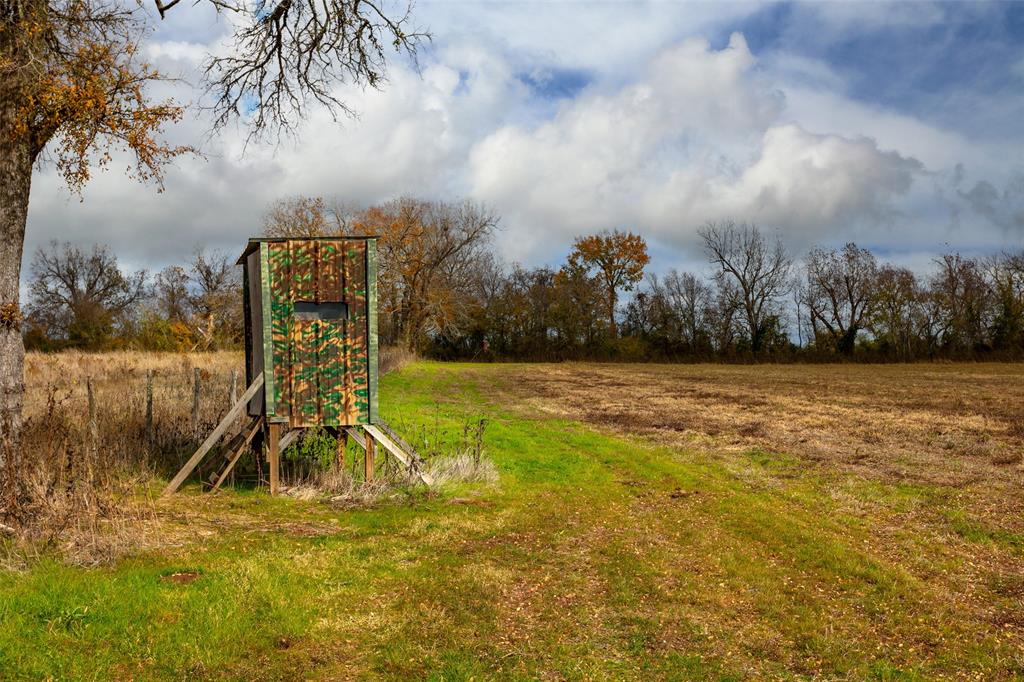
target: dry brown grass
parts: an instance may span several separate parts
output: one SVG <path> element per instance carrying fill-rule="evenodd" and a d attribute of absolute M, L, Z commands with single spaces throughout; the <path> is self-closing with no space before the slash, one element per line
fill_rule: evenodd
<path fill-rule="evenodd" d="M 55 550 L 70 563 L 90 565 L 108 561 L 130 551 L 137 551 L 175 541 L 160 525 L 150 483 L 154 475 L 164 474 L 179 464 L 228 409 L 232 369 L 245 381 L 240 353 L 185 354 L 68 352 L 60 354 L 29 353 L 25 361 L 26 393 L 20 478 L 26 482 L 17 527 L 20 542 L 4 545 L 1 560 L 7 567 L 29 563 L 35 554 Z M 192 424 L 193 368 L 202 371 L 199 422 Z M 146 429 L 146 387 L 148 371 L 154 371 L 152 436 Z M 95 428 L 90 422 L 87 386 L 91 379 L 95 401 Z"/>
<path fill-rule="evenodd" d="M 403 367 L 417 359 L 415 353 L 402 347 L 394 346 L 386 346 L 380 348 L 378 357 L 379 359 L 379 371 L 381 375 L 400 370 Z"/>
<path fill-rule="evenodd" d="M 434 458 L 428 461 L 426 469 L 439 486 L 449 482 L 492 483 L 497 482 L 499 475 L 493 463 L 485 457 L 476 457 L 470 452 L 456 455 Z"/>
<path fill-rule="evenodd" d="M 360 482 L 344 471 L 330 470 L 309 476 L 303 480 L 283 489 L 283 494 L 296 499 L 307 500 L 323 499 L 338 507 L 347 508 L 355 508 L 370 507 L 395 496 L 391 481 L 379 478 L 369 482 Z"/>
<path fill-rule="evenodd" d="M 23 449 L 28 460 L 38 459 L 39 446 L 52 439 L 56 425 L 66 430 L 67 445 L 84 465 L 95 464 L 97 476 L 111 469 L 135 465 L 161 468 L 177 460 L 177 455 L 214 427 L 229 407 L 231 371 L 238 371 L 239 392 L 245 389 L 242 354 L 228 352 L 201 354 L 149 353 L 85 353 L 69 352 L 58 354 L 29 353 L 26 359 L 25 444 Z M 148 371 L 153 371 L 153 442 L 146 435 L 146 384 Z M 93 445 L 88 422 L 87 381 L 92 378 L 96 403 L 97 439 Z M 201 370 L 201 385 L 199 420 L 194 429 L 191 421 L 194 367 Z M 86 461 L 84 450 L 93 450 L 93 462 Z"/>
<path fill-rule="evenodd" d="M 171 476 L 230 408 L 232 371 L 237 372 L 238 394 L 245 390 L 244 356 L 239 352 L 192 353 L 85 353 L 72 351 L 56 354 L 29 353 L 26 358 L 25 424 L 20 477 L 27 481 L 16 525 L 0 531 L 18 534 L 18 542 L 0 547 L 0 564 L 12 567 L 27 565 L 37 554 L 54 550 L 71 563 L 89 565 L 110 561 L 128 552 L 170 544 L 178 541 L 178 533 L 154 530 L 173 512 L 173 506 L 157 504 L 158 479 Z M 377 481 L 357 480 L 349 473 L 287 463 L 282 472 L 291 495 L 303 498 L 323 498 L 345 507 L 373 506 L 402 495 L 395 490 L 409 481 L 386 461 Z M 396 371 L 416 357 L 399 348 L 381 349 L 381 373 Z M 484 461 L 484 468 L 470 472 L 449 466 L 448 477 L 470 480 L 484 470 L 484 478 L 493 478 L 493 465 Z M 147 430 L 147 375 L 153 373 L 153 429 Z M 197 422 L 193 424 L 194 369 L 200 369 L 200 402 Z M 96 405 L 95 430 L 90 423 L 87 386 L 91 379 Z"/>

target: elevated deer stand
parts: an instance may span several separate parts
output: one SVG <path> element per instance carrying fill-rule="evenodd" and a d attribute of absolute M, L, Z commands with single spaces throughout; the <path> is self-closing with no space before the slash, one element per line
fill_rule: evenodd
<path fill-rule="evenodd" d="M 244 272 L 245 339 L 248 387 L 239 400 L 167 486 L 163 494 L 173 494 L 221 438 L 247 414 L 248 421 L 223 448 L 225 460 L 211 487 L 217 490 L 259 432 L 263 433 L 267 454 L 271 495 L 279 491 L 280 453 L 307 427 L 325 427 L 334 431 L 339 441 L 339 459 L 349 435 L 364 449 L 366 480 L 372 479 L 377 444 L 416 474 L 426 485 L 433 485 L 417 453 L 379 418 L 377 400 L 377 364 L 376 237 L 347 237 L 308 239 L 251 239 L 238 261 Z"/>

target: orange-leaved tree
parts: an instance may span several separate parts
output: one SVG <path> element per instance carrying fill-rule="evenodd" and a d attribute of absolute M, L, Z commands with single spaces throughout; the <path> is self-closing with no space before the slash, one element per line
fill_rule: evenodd
<path fill-rule="evenodd" d="M 475 266 L 485 254 L 484 248 L 498 225 L 498 217 L 487 207 L 471 201 L 452 202 L 428 201 L 405 197 L 366 210 L 356 216 L 351 227 L 353 233 L 373 234 L 379 236 L 379 301 L 382 339 L 392 343 L 399 343 L 412 350 L 420 349 L 432 334 L 445 334 L 467 319 L 469 300 L 463 295 L 476 271 Z"/>
<path fill-rule="evenodd" d="M 163 166 L 191 148 L 166 144 L 160 135 L 163 127 L 180 119 L 184 109 L 172 101 L 153 101 L 147 88 L 163 76 L 141 58 L 143 37 L 152 29 L 152 16 L 139 0 L 0 0 L 0 514 L 17 509 L 20 476 L 19 459 L 24 385 L 19 282 L 33 168 L 39 160 L 51 160 L 72 191 L 80 191 L 94 169 L 108 165 L 115 153 L 129 153 L 133 159 L 132 170 L 139 179 L 160 184 Z M 336 95 L 339 81 L 377 87 L 385 77 L 385 52 L 389 47 L 412 55 L 423 34 L 409 29 L 409 5 L 393 17 L 372 0 L 205 0 L 229 16 L 234 39 L 227 51 L 208 58 L 202 72 L 215 128 L 241 117 L 253 136 L 295 128 L 309 103 L 318 103 L 333 111 L 349 111 Z M 161 18 L 181 0 L 153 0 Z"/>
<path fill-rule="evenodd" d="M 593 272 L 603 287 L 607 310 L 610 333 L 613 339 L 616 335 L 615 311 L 620 291 L 630 291 L 642 280 L 644 268 L 649 261 L 646 242 L 641 236 L 616 230 L 612 232 L 577 238 L 568 259 L 569 267 Z"/>

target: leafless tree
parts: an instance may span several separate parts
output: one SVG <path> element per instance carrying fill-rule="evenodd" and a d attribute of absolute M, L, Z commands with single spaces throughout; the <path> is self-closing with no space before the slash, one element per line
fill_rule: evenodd
<path fill-rule="evenodd" d="M 362 0 L 209 0 L 218 9 L 231 15 L 237 26 L 232 47 L 223 55 L 211 56 L 206 63 L 204 71 L 216 127 L 220 127 L 240 116 L 245 118 L 254 136 L 270 131 L 290 131 L 295 129 L 310 104 L 320 104 L 332 112 L 354 113 L 338 95 L 337 84 L 346 82 L 358 86 L 379 87 L 386 77 L 386 49 L 407 53 L 415 62 L 418 45 L 430 38 L 427 32 L 412 27 L 411 3 L 393 14 L 382 2 Z M 162 14 L 180 1 L 174 0 L 167 4 L 155 0 Z"/>
<path fill-rule="evenodd" d="M 189 274 L 184 267 L 174 265 L 166 267 L 155 276 L 153 290 L 153 303 L 156 309 L 163 318 L 169 321 L 187 321 L 190 316 Z"/>
<path fill-rule="evenodd" d="M 805 260 L 806 274 L 806 287 L 802 287 L 803 303 L 807 308 L 816 341 L 824 336 L 837 352 L 848 356 L 853 353 L 858 333 L 867 326 L 874 306 L 877 284 L 878 266 L 872 253 L 849 243 L 839 251 L 815 248 L 810 251 Z"/>
<path fill-rule="evenodd" d="M 793 304 L 793 310 L 795 317 L 797 336 L 797 344 L 799 348 L 804 348 L 804 334 L 805 330 L 804 305 L 805 294 L 802 273 L 798 273 L 793 276 L 790 291 Z"/>
<path fill-rule="evenodd" d="M 991 290 L 976 259 L 963 257 L 958 253 L 950 253 L 934 260 L 939 269 L 930 280 L 930 287 L 937 313 L 940 341 L 943 346 L 955 351 L 971 351 L 983 347 L 987 341 L 987 331 L 992 315 L 992 301 Z"/>
<path fill-rule="evenodd" d="M 241 315 L 241 284 L 238 269 L 227 255 L 219 252 L 206 254 L 198 250 L 193 258 L 190 275 L 193 289 L 190 298 L 190 306 L 193 311 L 191 325 L 196 341 L 193 349 L 209 349 L 217 346 L 221 339 L 228 345 L 240 338 L 242 322 Z"/>
<path fill-rule="evenodd" d="M 778 237 L 771 241 L 754 225 L 726 221 L 720 223 L 710 222 L 699 230 L 710 262 L 718 268 L 715 277 L 722 295 L 726 297 L 726 308 L 734 307 L 738 309 L 745 324 L 752 352 L 756 354 L 762 352 L 765 343 L 777 322 L 779 313 L 779 300 L 787 291 L 790 284 L 791 261 Z"/>
<path fill-rule="evenodd" d="M 706 283 L 691 273 L 670 270 L 663 279 L 666 299 L 670 307 L 678 317 L 682 341 L 695 352 L 701 351 L 705 337 L 709 337 L 709 319 L 712 313 L 712 291 Z"/>
<path fill-rule="evenodd" d="M 913 272 L 906 268 L 889 265 L 882 265 L 877 272 L 876 300 L 872 310 L 870 328 L 876 339 L 886 344 L 895 352 L 896 358 L 905 361 L 913 359 L 915 341 L 921 333 L 928 337 L 928 325 L 923 307 L 925 296 Z"/>
<path fill-rule="evenodd" d="M 107 247 L 97 245 L 88 253 L 68 243 L 60 244 L 53 240 L 46 249 L 41 248 L 36 251 L 30 267 L 29 302 L 28 310 L 30 318 L 37 324 L 48 329 L 51 336 L 64 339 L 72 345 L 93 348 L 101 347 L 109 338 L 118 319 L 145 295 L 146 271 L 126 275 L 119 269 L 116 257 Z"/>
<path fill-rule="evenodd" d="M 312 197 L 298 195 L 280 199 L 272 203 L 264 215 L 263 234 L 270 237 L 304 238 L 346 234 L 350 232 L 357 213 L 352 207 L 337 201 L 328 202 L 321 197 Z"/>
<path fill-rule="evenodd" d="M 732 281 L 719 279 L 708 312 L 708 325 L 715 350 L 723 357 L 727 357 L 734 353 L 740 333 L 740 302 L 741 298 L 735 290 L 736 286 Z"/>

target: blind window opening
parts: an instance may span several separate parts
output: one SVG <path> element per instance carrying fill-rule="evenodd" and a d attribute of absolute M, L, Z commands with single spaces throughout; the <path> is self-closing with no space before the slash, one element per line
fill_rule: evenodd
<path fill-rule="evenodd" d="M 300 320 L 349 320 L 347 303 L 341 302 L 322 302 L 318 303 L 310 301 L 296 301 L 293 310 L 294 318 Z"/>

